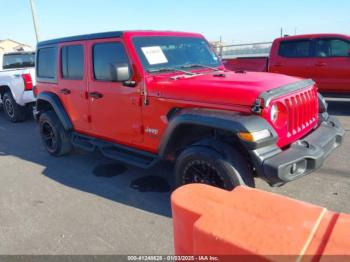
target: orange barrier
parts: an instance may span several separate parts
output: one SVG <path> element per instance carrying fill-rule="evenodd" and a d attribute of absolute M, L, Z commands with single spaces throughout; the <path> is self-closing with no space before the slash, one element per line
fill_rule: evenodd
<path fill-rule="evenodd" d="M 296 260 L 310 261 L 324 255 L 350 255 L 350 216 L 329 211 L 324 208 L 263 191 L 245 187 L 237 187 L 231 192 L 200 184 L 192 184 L 179 188 L 171 196 L 173 218 L 175 255 L 252 255 L 263 260 L 280 260 L 276 255 L 285 255 L 292 256 Z"/>

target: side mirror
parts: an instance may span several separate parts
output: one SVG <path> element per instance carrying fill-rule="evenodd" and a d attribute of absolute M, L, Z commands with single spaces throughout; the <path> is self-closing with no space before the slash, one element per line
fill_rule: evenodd
<path fill-rule="evenodd" d="M 348 55 L 350 58 L 350 48 L 348 51 Z"/>
<path fill-rule="evenodd" d="M 131 69 L 129 65 L 127 64 L 113 64 L 112 67 L 112 79 L 115 81 L 119 82 L 123 82 L 128 81 L 131 77 Z"/>

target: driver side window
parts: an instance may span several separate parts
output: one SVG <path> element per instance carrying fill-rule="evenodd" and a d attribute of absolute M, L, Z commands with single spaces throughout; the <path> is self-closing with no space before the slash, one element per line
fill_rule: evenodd
<path fill-rule="evenodd" d="M 122 43 L 116 42 L 110 42 L 104 43 L 95 44 L 93 48 L 93 66 L 94 78 L 99 81 L 116 82 L 117 80 L 115 73 L 115 65 L 120 64 L 126 64 L 130 66 L 129 59 L 125 49 Z"/>

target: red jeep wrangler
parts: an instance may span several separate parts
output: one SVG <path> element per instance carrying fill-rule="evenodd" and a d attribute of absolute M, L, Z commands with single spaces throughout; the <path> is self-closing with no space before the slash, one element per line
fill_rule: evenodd
<path fill-rule="evenodd" d="M 254 176 L 260 177 L 275 187 L 305 175 L 319 168 L 330 153 L 341 144 L 344 133 L 343 129 L 335 118 L 328 116 L 325 101 L 318 93 L 314 81 L 275 74 L 264 73 L 228 72 L 202 35 L 190 33 L 140 31 L 126 31 L 77 36 L 40 42 L 37 47 L 37 84 L 35 91 L 37 98 L 35 114 L 40 124 L 41 135 L 48 152 L 55 156 L 66 155 L 75 146 L 91 151 L 98 149 L 105 155 L 119 161 L 149 169 L 161 160 L 174 162 L 177 185 L 189 183 L 205 183 L 227 189 L 231 189 L 238 185 L 254 186 Z"/>

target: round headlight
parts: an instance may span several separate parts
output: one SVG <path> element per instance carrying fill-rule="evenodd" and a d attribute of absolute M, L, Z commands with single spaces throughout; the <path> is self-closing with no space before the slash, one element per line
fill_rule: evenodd
<path fill-rule="evenodd" d="M 270 113 L 270 120 L 276 128 L 280 129 L 284 127 L 287 123 L 288 115 L 288 111 L 285 105 L 284 104 L 280 102 L 276 102 L 271 106 Z"/>
<path fill-rule="evenodd" d="M 274 104 L 271 109 L 270 114 L 270 118 L 272 122 L 276 122 L 278 118 L 279 113 L 279 109 L 277 105 L 278 104 Z"/>

